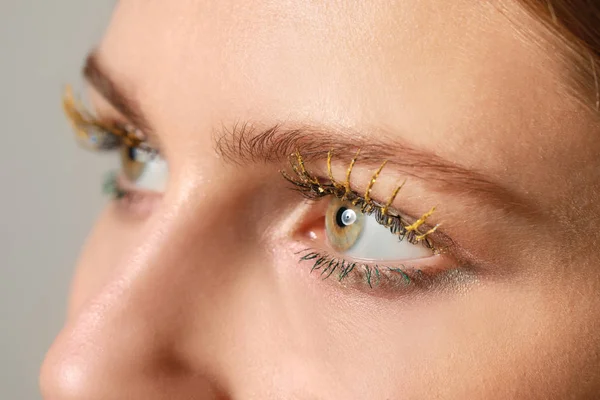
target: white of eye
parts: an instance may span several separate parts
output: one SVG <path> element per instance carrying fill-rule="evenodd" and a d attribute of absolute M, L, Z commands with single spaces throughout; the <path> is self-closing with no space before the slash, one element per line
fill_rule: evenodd
<path fill-rule="evenodd" d="M 423 245 L 423 243 L 412 244 L 405 240 L 400 241 L 398 236 L 390 232 L 390 229 L 378 223 L 374 215 L 365 215 L 364 226 L 363 230 L 354 245 L 343 254 L 353 258 L 367 260 L 398 261 L 425 258 L 433 255 L 433 251 Z"/>
<path fill-rule="evenodd" d="M 166 190 L 169 174 L 168 163 L 159 155 L 151 155 L 142 150 L 134 149 L 133 156 L 136 162 L 144 163 L 143 171 L 133 184 L 140 189 L 146 190 L 158 193 L 162 193 Z"/>

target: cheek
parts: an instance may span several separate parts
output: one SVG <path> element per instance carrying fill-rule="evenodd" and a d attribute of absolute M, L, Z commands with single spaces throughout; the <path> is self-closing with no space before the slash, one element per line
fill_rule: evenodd
<path fill-rule="evenodd" d="M 483 284 L 462 296 L 438 294 L 434 297 L 422 296 L 394 301 L 375 301 L 371 298 L 351 298 L 321 290 L 295 294 L 293 288 L 285 292 L 291 296 L 285 303 L 301 298 L 301 302 L 293 305 L 295 324 L 302 335 L 289 336 L 308 338 L 298 353 L 297 363 L 306 371 L 318 371 L 323 382 L 337 382 L 341 389 L 351 388 L 354 395 L 361 394 L 363 398 L 462 398 L 569 398 L 575 392 L 583 399 L 590 389 L 579 385 L 581 371 L 588 371 L 587 382 L 593 382 L 598 359 L 594 360 L 599 344 L 596 333 L 600 327 L 596 314 L 578 315 L 564 305 L 574 299 L 564 288 L 546 288 L 542 282 L 530 282 L 524 287 L 510 287 L 505 283 Z M 380 396 L 372 396 L 375 387 Z M 323 364 L 331 367 L 323 370 Z"/>
<path fill-rule="evenodd" d="M 557 392 L 567 398 L 577 377 L 568 375 L 568 371 L 586 371 L 599 362 L 590 359 L 598 347 L 598 318 L 595 313 L 578 314 L 564 304 L 588 304 L 593 311 L 600 306 L 590 301 L 594 293 L 550 285 L 541 281 L 482 283 L 467 291 L 402 297 L 391 300 L 353 291 L 310 274 L 308 266 L 300 264 L 287 240 L 272 243 L 271 258 L 252 240 L 244 246 L 228 221 L 210 219 L 208 213 L 205 218 L 190 219 L 190 229 L 171 231 L 170 240 L 153 243 L 171 249 L 167 257 L 163 251 L 163 265 L 146 262 L 157 274 L 138 285 L 136 306 L 127 310 L 140 313 L 151 307 L 155 330 L 172 325 L 161 322 L 173 317 L 169 310 L 183 310 L 176 319 L 178 349 L 195 364 L 204 365 L 209 359 L 215 370 L 225 370 L 232 380 L 245 383 L 247 387 L 260 387 L 268 377 L 268 384 L 285 399 L 308 388 L 326 398 L 532 398 L 529 394 L 535 392 L 542 398 L 552 398 Z M 85 248 L 73 286 L 71 315 L 75 315 L 113 280 L 120 279 L 134 250 L 147 242 L 147 222 L 126 218 L 111 204 L 100 218 Z M 181 236 L 194 238 L 188 242 L 174 239 Z"/>
<path fill-rule="evenodd" d="M 414 315 L 401 327 L 399 323 L 394 330 L 401 333 L 402 345 L 396 344 L 394 352 L 397 359 L 402 359 L 400 371 L 406 380 L 405 386 L 418 390 L 415 383 L 444 382 L 443 386 L 436 386 L 436 391 L 452 393 L 452 398 L 472 398 L 474 393 L 482 393 L 477 398 L 495 399 L 500 398 L 586 398 L 589 389 L 580 384 L 583 380 L 594 382 L 593 372 L 588 372 L 589 380 L 580 374 L 598 364 L 598 360 L 592 361 L 589 355 L 597 352 L 599 343 L 596 335 L 588 334 L 599 329 L 598 319 L 594 314 L 578 315 L 572 307 L 564 306 L 575 299 L 567 288 L 546 287 L 546 283 L 539 281 L 525 285 L 487 284 L 471 292 L 465 298 L 447 299 L 442 303 L 422 304 L 419 315 Z M 386 357 L 393 363 L 393 357 Z"/>

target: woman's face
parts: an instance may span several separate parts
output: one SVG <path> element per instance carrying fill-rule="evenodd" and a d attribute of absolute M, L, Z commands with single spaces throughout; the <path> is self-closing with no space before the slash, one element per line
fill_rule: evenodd
<path fill-rule="evenodd" d="M 166 189 L 134 186 L 135 182 L 120 180 L 131 193 L 108 204 L 87 244 L 74 280 L 68 321 L 48 354 L 42 373 L 42 389 L 47 399 L 506 399 L 589 398 L 600 389 L 600 303 L 599 226 L 600 132 L 596 118 L 569 93 L 567 60 L 537 22 L 513 2 L 411 0 L 358 2 L 193 0 L 165 1 L 122 0 L 86 71 L 94 107 L 100 118 L 139 125 L 169 167 Z M 352 219 L 376 221 L 341 198 L 349 165 L 359 147 L 359 155 L 349 177 L 350 188 L 381 212 L 397 184 L 407 181 L 384 215 L 400 213 L 409 226 L 436 205 L 435 211 L 409 240 L 399 241 L 390 230 L 373 232 Z M 293 172 L 288 159 L 297 149 L 311 176 Z M 301 195 L 319 189 L 312 176 L 328 189 L 321 199 L 308 201 Z M 332 149 L 331 170 L 339 195 L 332 194 L 326 159 Z M 373 174 L 386 159 L 387 164 L 368 193 Z M 304 188 L 296 187 L 282 178 L 281 169 Z M 439 231 L 417 238 L 439 223 Z"/>

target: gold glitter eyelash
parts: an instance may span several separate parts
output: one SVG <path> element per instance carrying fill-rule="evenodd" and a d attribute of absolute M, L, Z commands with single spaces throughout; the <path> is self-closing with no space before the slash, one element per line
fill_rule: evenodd
<path fill-rule="evenodd" d="M 105 124 L 92 116 L 79 101 L 75 98 L 71 87 L 67 86 L 64 93 L 62 103 L 63 109 L 75 132 L 77 137 L 85 146 L 94 150 L 108 150 L 116 148 L 122 145 L 129 147 L 135 147 L 153 153 L 157 152 L 145 143 L 144 135 L 137 129 L 131 127 Z"/>
<path fill-rule="evenodd" d="M 390 209 L 392 205 L 406 181 L 394 189 L 391 196 L 385 204 L 379 203 L 371 198 L 371 193 L 374 186 L 381 173 L 387 164 L 385 160 L 371 178 L 365 191 L 362 196 L 351 189 L 350 180 L 352 172 L 360 154 L 360 148 L 348 166 L 344 183 L 338 182 L 333 175 L 332 168 L 333 150 L 328 151 L 327 164 L 327 173 L 329 182 L 322 182 L 315 176 L 307 170 L 303 157 L 298 150 L 290 156 L 290 165 L 296 177 L 291 177 L 285 171 L 281 171 L 284 178 L 292 184 L 307 197 L 312 199 L 332 195 L 343 200 L 351 202 L 355 206 L 359 207 L 363 213 L 375 216 L 377 222 L 389 229 L 394 234 L 398 235 L 401 240 L 406 240 L 414 244 L 421 242 L 429 248 L 434 248 L 429 236 L 439 228 L 439 224 L 423 233 L 420 229 L 435 211 L 435 207 L 411 224 L 406 223 L 400 215 Z"/>

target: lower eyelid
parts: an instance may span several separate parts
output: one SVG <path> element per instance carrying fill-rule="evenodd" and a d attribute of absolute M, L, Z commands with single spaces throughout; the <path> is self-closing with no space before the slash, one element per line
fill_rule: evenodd
<path fill-rule="evenodd" d="M 453 288 L 457 290 L 474 281 L 476 277 L 471 270 L 464 268 L 453 268 L 441 270 L 434 273 L 426 268 L 422 269 L 405 269 L 403 274 L 396 271 L 392 268 L 382 267 L 379 278 L 372 268 L 370 274 L 370 285 L 366 268 L 360 269 L 352 277 L 339 283 L 344 286 L 362 291 L 375 296 L 392 298 L 409 294 L 419 294 L 432 292 L 447 291 Z"/>
<path fill-rule="evenodd" d="M 114 198 L 114 202 L 125 214 L 133 216 L 137 218 L 144 218 L 151 214 L 160 203 L 162 199 L 162 194 L 140 189 L 128 180 L 124 175 L 116 173 L 110 173 L 105 184 L 105 188 L 110 186 L 114 187 L 110 190 Z"/>
<path fill-rule="evenodd" d="M 322 280 L 330 280 L 334 282 L 338 282 L 344 286 L 364 290 L 385 291 L 402 289 L 403 293 L 417 289 L 431 288 L 451 278 L 473 276 L 473 272 L 469 268 L 463 267 L 449 255 L 439 254 L 424 258 L 404 261 L 379 263 L 375 260 L 365 260 L 351 259 L 346 256 L 334 254 L 318 249 L 306 249 L 296 254 L 300 264 L 305 266 L 313 277 Z"/>

